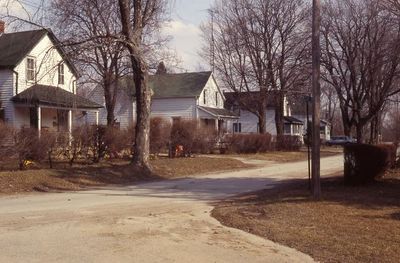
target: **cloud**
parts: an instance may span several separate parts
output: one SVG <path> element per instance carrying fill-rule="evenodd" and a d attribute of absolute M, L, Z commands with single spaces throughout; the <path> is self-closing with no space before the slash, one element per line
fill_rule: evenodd
<path fill-rule="evenodd" d="M 198 54 L 202 46 L 201 30 L 198 26 L 190 23 L 185 23 L 180 20 L 173 20 L 168 22 L 163 29 L 163 33 L 166 35 L 172 36 L 170 47 L 176 51 L 182 61 L 182 66 L 189 71 L 193 71 L 197 69 L 200 63 L 202 63 L 201 59 Z"/>

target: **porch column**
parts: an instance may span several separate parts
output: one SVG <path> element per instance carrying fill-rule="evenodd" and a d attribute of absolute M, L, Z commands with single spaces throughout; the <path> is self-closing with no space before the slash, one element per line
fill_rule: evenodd
<path fill-rule="evenodd" d="M 41 133 L 41 108 L 39 105 L 37 108 L 37 121 L 38 133 L 40 139 Z"/>
<path fill-rule="evenodd" d="M 99 111 L 96 111 L 95 114 L 95 123 L 97 127 L 99 124 Z"/>
<path fill-rule="evenodd" d="M 219 119 L 215 119 L 215 128 L 218 133 L 219 131 Z"/>
<path fill-rule="evenodd" d="M 71 147 L 72 141 L 72 110 L 69 110 L 68 113 L 68 127 L 69 139 L 69 143 Z"/>

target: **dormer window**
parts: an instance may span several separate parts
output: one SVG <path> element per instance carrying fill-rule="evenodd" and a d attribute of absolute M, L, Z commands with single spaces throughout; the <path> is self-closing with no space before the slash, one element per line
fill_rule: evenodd
<path fill-rule="evenodd" d="M 59 84 L 63 85 L 64 83 L 64 64 L 62 63 L 61 62 L 58 66 L 58 84 Z"/>
<path fill-rule="evenodd" d="M 204 90 L 203 99 L 203 104 L 206 105 L 207 103 L 207 89 Z"/>
<path fill-rule="evenodd" d="M 29 81 L 35 81 L 35 70 L 36 62 L 34 58 L 30 57 L 27 58 L 26 69 L 26 80 Z"/>

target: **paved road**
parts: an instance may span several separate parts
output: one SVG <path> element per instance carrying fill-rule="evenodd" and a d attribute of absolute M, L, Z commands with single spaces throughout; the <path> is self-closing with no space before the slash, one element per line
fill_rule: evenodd
<path fill-rule="evenodd" d="M 261 168 L 200 176 L 190 178 L 142 184 L 134 186 L 55 194 L 42 194 L 29 196 L 0 198 L 0 262 L 192 262 L 312 262 L 311 258 L 293 249 L 282 246 L 239 230 L 225 227 L 210 216 L 213 201 L 240 193 L 272 187 L 284 180 L 298 178 L 307 176 L 307 166 L 306 162 L 283 164 L 269 164 Z M 342 170 L 343 157 L 336 156 L 322 159 L 322 174 L 327 175 Z"/>

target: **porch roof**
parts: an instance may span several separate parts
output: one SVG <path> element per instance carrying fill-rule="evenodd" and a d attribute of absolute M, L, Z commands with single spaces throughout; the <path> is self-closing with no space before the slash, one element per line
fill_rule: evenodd
<path fill-rule="evenodd" d="M 227 118 L 236 119 L 240 117 L 236 114 L 226 109 L 215 108 L 200 106 L 198 106 L 198 108 L 211 115 L 217 118 Z"/>
<path fill-rule="evenodd" d="M 37 84 L 32 86 L 24 91 L 18 94 L 11 99 L 14 102 L 23 104 L 34 105 L 39 105 L 55 107 L 83 109 L 98 109 L 103 107 L 102 105 L 98 104 L 78 95 L 72 93 L 58 87 L 53 86 L 41 85 Z"/>
<path fill-rule="evenodd" d="M 288 124 L 293 124 L 304 125 L 304 123 L 300 120 L 294 117 L 290 116 L 284 116 L 284 122 Z"/>

